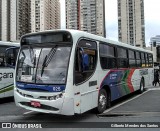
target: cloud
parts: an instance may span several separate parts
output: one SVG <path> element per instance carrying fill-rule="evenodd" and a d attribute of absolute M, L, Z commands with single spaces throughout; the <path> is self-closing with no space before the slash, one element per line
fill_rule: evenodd
<path fill-rule="evenodd" d="M 108 25 L 106 21 L 107 26 L 106 27 L 106 37 L 111 39 L 114 40 L 118 41 L 118 31 L 117 30 L 118 26 L 116 22 L 108 23 Z"/>

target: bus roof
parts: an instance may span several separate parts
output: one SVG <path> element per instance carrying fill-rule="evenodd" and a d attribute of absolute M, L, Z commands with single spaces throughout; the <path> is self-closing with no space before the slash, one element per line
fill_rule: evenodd
<path fill-rule="evenodd" d="M 0 41 L 0 45 L 13 46 L 19 47 L 20 45 L 20 43 L 12 42 L 8 42 Z"/>
<path fill-rule="evenodd" d="M 26 35 L 23 36 L 26 36 L 40 34 L 45 33 L 56 32 L 60 32 L 62 31 L 72 33 L 70 34 L 78 39 L 82 37 L 84 37 L 95 40 L 103 42 L 109 43 L 116 46 L 119 46 L 132 49 L 135 50 L 141 51 L 149 53 L 153 53 L 154 52 L 138 47 L 132 46 L 128 44 L 117 41 L 114 41 L 107 38 L 105 38 L 101 36 L 99 36 L 92 34 L 82 31 L 78 30 L 66 29 L 58 29 L 54 30 L 47 30 L 42 32 L 30 33 Z"/>
<path fill-rule="evenodd" d="M 66 30 L 69 31 L 72 35 L 80 37 L 86 37 L 92 39 L 93 39 L 104 42 L 109 43 L 116 46 L 121 46 L 127 48 L 134 49 L 132 50 L 137 50 L 150 53 L 154 53 L 151 51 L 147 50 L 143 48 L 137 47 L 124 43 L 117 41 L 111 40 L 107 38 L 105 38 L 101 36 L 99 36 L 85 32 L 81 31 L 73 30 Z"/>

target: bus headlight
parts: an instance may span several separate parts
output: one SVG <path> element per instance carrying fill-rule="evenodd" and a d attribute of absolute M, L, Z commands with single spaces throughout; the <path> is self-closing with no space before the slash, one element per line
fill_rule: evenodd
<path fill-rule="evenodd" d="M 49 96 L 48 99 L 51 100 L 56 100 L 60 98 L 62 98 L 63 94 L 62 93 L 55 96 Z"/>
<path fill-rule="evenodd" d="M 36 99 L 49 100 L 55 100 L 59 99 L 63 97 L 63 93 L 60 93 L 60 94 L 53 96 L 40 96 L 37 98 Z M 30 98 L 34 98 L 32 95 L 23 93 L 17 89 L 17 91 L 21 96 Z"/>

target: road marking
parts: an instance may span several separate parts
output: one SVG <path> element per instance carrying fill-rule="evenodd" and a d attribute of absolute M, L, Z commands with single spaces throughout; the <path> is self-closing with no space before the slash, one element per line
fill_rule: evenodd
<path fill-rule="evenodd" d="M 24 115 L 29 114 L 35 112 L 33 111 L 27 111 L 29 112 L 25 112 Z"/>
<path fill-rule="evenodd" d="M 115 106 L 110 108 L 105 111 L 104 112 L 103 114 L 110 112 L 110 111 L 119 107 L 137 98 L 145 94 L 151 90 L 148 90 L 143 93 L 133 98 L 123 102 Z"/>

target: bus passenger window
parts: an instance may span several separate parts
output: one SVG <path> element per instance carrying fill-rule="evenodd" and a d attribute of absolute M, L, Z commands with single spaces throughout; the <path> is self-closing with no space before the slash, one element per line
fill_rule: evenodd
<path fill-rule="evenodd" d="M 119 47 L 117 49 L 117 56 L 118 64 L 118 68 L 128 68 L 129 64 L 128 66 L 128 63 L 127 50 L 123 48 Z"/>
<path fill-rule="evenodd" d="M 136 61 L 137 67 L 141 67 L 141 63 L 140 52 L 136 51 Z"/>
<path fill-rule="evenodd" d="M 97 53 L 96 48 L 92 48 L 97 46 L 95 42 L 91 42 L 87 40 L 81 40 L 79 43 L 79 44 L 76 50 L 75 63 L 75 84 L 77 84 L 81 83 L 89 78 L 93 73 L 96 67 L 97 59 Z M 89 44 L 92 46 L 88 47 L 87 48 L 87 44 L 88 46 Z M 92 44 L 95 44 L 94 47 Z M 85 45 L 86 44 L 86 47 Z"/>
<path fill-rule="evenodd" d="M 5 67 L 5 51 L 7 47 L 0 47 L 0 67 Z"/>
<path fill-rule="evenodd" d="M 101 43 L 100 46 L 100 61 L 102 69 L 108 69 L 117 68 L 117 63 L 115 55 L 115 47 L 108 45 L 106 44 L 108 43 L 104 44 L 106 43 Z"/>
<path fill-rule="evenodd" d="M 149 67 L 153 67 L 153 55 L 152 54 L 148 54 L 149 63 Z"/>
<path fill-rule="evenodd" d="M 129 67 L 132 68 L 136 67 L 136 65 L 135 52 L 132 50 L 128 50 L 129 60 Z"/>
<path fill-rule="evenodd" d="M 141 67 L 144 67 L 142 68 L 146 67 L 145 56 L 145 54 L 143 53 L 141 53 L 141 58 L 142 64 L 141 62 Z"/>
<path fill-rule="evenodd" d="M 6 64 L 9 66 L 13 66 L 14 67 L 16 63 L 17 51 L 19 50 L 17 48 L 13 48 L 8 50 L 7 49 L 6 56 Z"/>
<path fill-rule="evenodd" d="M 148 54 L 146 52 L 145 54 L 146 66 L 147 67 L 149 67 L 149 61 Z"/>
<path fill-rule="evenodd" d="M 4 57 L 0 57 L 0 67 L 4 67 Z"/>

